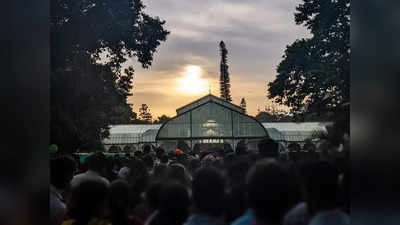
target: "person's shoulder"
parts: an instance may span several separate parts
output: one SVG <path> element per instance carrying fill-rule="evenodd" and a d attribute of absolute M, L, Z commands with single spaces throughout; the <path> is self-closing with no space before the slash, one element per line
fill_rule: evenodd
<path fill-rule="evenodd" d="M 232 222 L 231 225 L 251 225 L 253 221 L 253 215 L 251 210 L 249 209 L 244 213 L 246 214 L 244 214 Z"/>
<path fill-rule="evenodd" d="M 70 219 L 63 221 L 61 225 L 72 225 L 75 221 L 76 220 Z"/>
<path fill-rule="evenodd" d="M 350 217 L 345 213 L 339 210 L 330 210 L 332 211 L 327 211 L 321 212 L 314 216 L 311 220 L 309 224 L 312 225 L 338 225 L 346 225 L 350 224 Z"/>

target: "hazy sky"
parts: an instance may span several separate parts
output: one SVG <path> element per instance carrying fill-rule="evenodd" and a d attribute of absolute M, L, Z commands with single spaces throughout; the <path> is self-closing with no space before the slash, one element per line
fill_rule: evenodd
<path fill-rule="evenodd" d="M 231 85 L 231 93 L 234 104 L 239 104 L 242 97 L 246 98 L 248 114 L 253 115 L 257 114 L 257 108 L 263 109 L 268 102 L 267 97 L 267 82 L 272 81 L 276 74 L 276 67 L 281 60 L 286 46 L 299 38 L 305 37 L 309 35 L 308 31 L 302 26 L 295 25 L 294 18 L 295 7 L 302 1 L 298 0 L 175 0 L 142 0 L 146 6 L 145 12 L 153 16 L 157 16 L 166 21 L 165 28 L 171 32 L 166 41 L 158 48 L 151 68 L 143 69 L 133 60 L 128 63 L 135 65 L 135 71 L 133 94 L 127 101 L 133 104 L 135 113 L 143 102 L 149 105 L 154 118 L 163 114 L 170 116 L 176 115 L 176 109 L 194 100 L 207 94 L 211 85 L 212 94 L 219 96 L 219 66 L 220 62 L 219 49 L 219 42 L 223 39 L 228 50 L 228 61 Z M 190 65 L 198 66 L 200 70 L 200 79 L 202 79 L 197 88 L 203 85 L 201 93 L 194 94 L 182 91 L 182 83 L 179 79 L 185 76 L 187 69 Z"/>

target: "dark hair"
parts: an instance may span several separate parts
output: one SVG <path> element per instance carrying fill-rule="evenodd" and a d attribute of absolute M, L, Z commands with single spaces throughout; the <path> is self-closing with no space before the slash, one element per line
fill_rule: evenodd
<path fill-rule="evenodd" d="M 257 146 L 258 146 L 259 154 L 263 157 L 267 157 L 278 158 L 279 156 L 279 144 L 275 141 L 271 139 L 264 139 L 260 141 Z"/>
<path fill-rule="evenodd" d="M 146 156 L 146 154 L 150 153 L 151 149 L 151 146 L 149 145 L 145 145 L 143 149 L 143 152 Z"/>
<path fill-rule="evenodd" d="M 90 155 L 89 155 L 87 159 L 88 167 L 89 170 L 92 170 L 97 172 L 101 172 L 104 167 L 105 169 L 106 163 L 106 156 L 102 153 L 95 153 Z"/>
<path fill-rule="evenodd" d="M 186 169 L 183 165 L 179 163 L 175 163 L 175 164 L 170 165 L 167 170 L 167 178 L 170 179 L 180 182 L 186 185 L 188 185 L 190 184 L 188 178 L 186 174 Z"/>
<path fill-rule="evenodd" d="M 68 156 L 63 156 L 50 160 L 50 184 L 54 185 L 56 188 L 60 189 L 64 189 L 67 185 L 72 179 L 76 168 L 76 164 L 73 158 Z"/>
<path fill-rule="evenodd" d="M 154 169 L 153 176 L 154 179 L 164 179 L 167 173 L 168 168 L 167 167 L 166 165 L 160 164 L 161 165 L 157 165 Z"/>
<path fill-rule="evenodd" d="M 163 148 L 159 147 L 158 146 L 155 150 L 156 154 L 156 156 L 160 159 L 163 154 L 165 153 L 165 150 Z"/>
<path fill-rule="evenodd" d="M 263 159 L 252 166 L 247 175 L 247 185 L 249 201 L 250 205 L 254 210 L 256 218 L 266 223 L 281 224 L 285 213 L 289 210 L 290 182 L 289 175 L 277 161 L 273 159 Z"/>
<path fill-rule="evenodd" d="M 168 158 L 167 154 L 163 154 L 160 159 L 161 163 L 165 163 L 164 164 L 168 163 Z"/>
<path fill-rule="evenodd" d="M 148 203 L 151 210 L 155 210 L 155 209 L 159 208 L 159 204 L 160 200 L 159 199 L 159 195 L 162 185 L 163 184 L 159 181 L 152 181 L 154 182 L 150 183 L 148 188 L 146 192 L 146 200 Z"/>
<path fill-rule="evenodd" d="M 154 160 L 150 154 L 148 154 L 144 156 L 143 160 L 147 168 L 149 169 L 153 168 L 154 164 Z"/>
<path fill-rule="evenodd" d="M 142 160 L 136 159 L 130 161 L 129 167 L 130 171 L 127 179 L 129 183 L 133 188 L 135 192 L 140 193 L 144 191 L 147 187 L 147 183 L 149 178 L 149 175 L 145 165 Z"/>
<path fill-rule="evenodd" d="M 110 217 L 113 225 L 120 225 L 129 224 L 128 214 L 128 210 L 130 206 L 130 190 L 129 185 L 125 180 L 119 179 L 114 181 L 110 184 L 110 195 L 109 208 L 111 213 Z"/>
<path fill-rule="evenodd" d="M 339 189 L 338 178 L 338 171 L 332 166 L 330 162 L 322 160 L 304 163 L 303 163 L 301 167 L 301 175 L 302 175 L 305 187 L 305 194 L 309 207 L 310 212 L 313 213 L 316 211 L 324 209 L 328 210 L 336 207 L 337 205 Z"/>
<path fill-rule="evenodd" d="M 150 224 L 153 225 L 179 225 L 184 223 L 187 218 L 189 213 L 188 209 L 190 205 L 190 201 L 189 194 L 187 189 L 184 185 L 174 182 L 168 182 L 162 186 L 159 195 L 159 212 Z"/>
<path fill-rule="evenodd" d="M 106 184 L 98 181 L 90 180 L 86 180 L 81 183 L 73 190 L 72 195 L 71 207 L 69 211 L 71 216 L 75 221 L 74 225 L 84 225 L 88 224 L 89 220 L 94 217 L 100 217 L 104 215 L 105 204 L 108 197 L 108 188 Z"/>
<path fill-rule="evenodd" d="M 202 168 L 196 171 L 193 178 L 192 188 L 194 205 L 200 212 L 214 216 L 218 216 L 221 215 L 223 207 L 223 202 L 225 198 L 225 180 L 222 174 L 216 169 L 212 167 L 205 167 L 207 168 Z"/>
<path fill-rule="evenodd" d="M 240 140 L 237 145 L 236 148 L 236 155 L 243 155 L 247 154 L 248 150 L 247 152 L 247 145 L 246 145 L 244 140 Z"/>

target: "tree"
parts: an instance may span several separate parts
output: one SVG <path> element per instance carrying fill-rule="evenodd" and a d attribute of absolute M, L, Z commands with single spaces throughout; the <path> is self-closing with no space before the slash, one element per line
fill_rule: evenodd
<path fill-rule="evenodd" d="M 146 122 L 147 123 L 151 123 L 152 119 L 152 115 L 151 115 L 149 107 L 148 108 L 147 104 L 142 104 L 140 108 L 139 109 L 139 116 L 141 120 Z"/>
<path fill-rule="evenodd" d="M 244 98 L 242 98 L 240 105 L 244 110 L 245 114 L 246 112 L 246 102 Z"/>
<path fill-rule="evenodd" d="M 159 118 L 152 123 L 156 123 L 154 124 L 158 123 L 156 124 L 161 124 L 166 122 L 171 118 L 165 115 L 160 116 L 162 117 L 157 117 Z"/>
<path fill-rule="evenodd" d="M 221 62 L 220 65 L 220 95 L 223 100 L 230 102 L 232 101 L 230 93 L 230 81 L 227 62 L 227 54 L 228 52 L 223 41 L 221 41 L 219 45 L 220 47 Z"/>
<path fill-rule="evenodd" d="M 255 117 L 255 119 L 259 121 L 260 122 L 277 122 L 278 120 L 278 118 L 277 118 L 273 115 L 269 113 L 264 111 L 260 111 Z"/>
<path fill-rule="evenodd" d="M 131 95 L 134 70 L 132 66 L 122 68 L 128 57 L 136 57 L 144 68 L 149 68 L 153 59 L 153 54 L 162 41 L 166 40 L 168 32 L 163 28 L 165 21 L 149 16 L 143 12 L 144 5 L 141 0 L 123 1 L 95 0 L 79 0 L 73 1 L 61 0 L 51 2 L 50 35 L 51 62 L 50 89 L 51 130 L 50 137 L 51 143 L 57 144 L 62 152 L 67 151 L 71 152 L 78 148 L 84 151 L 93 151 L 102 147 L 102 140 L 109 135 L 109 124 L 128 123 L 136 119 L 136 115 L 132 112 L 131 105 L 127 104 L 127 97 Z"/>
<path fill-rule="evenodd" d="M 303 3 L 296 7 L 295 22 L 299 25 L 304 24 L 310 31 L 313 37 L 304 39 L 297 40 L 286 48 L 283 58 L 277 68 L 278 75 L 274 81 L 269 83 L 269 98 L 275 99 L 275 102 L 289 106 L 294 114 L 315 113 L 322 113 L 333 110 L 337 107 L 341 105 L 349 102 L 350 68 L 350 0 L 341 0 L 333 1 L 317 0 L 313 1 L 307 0 L 303 0 Z"/>

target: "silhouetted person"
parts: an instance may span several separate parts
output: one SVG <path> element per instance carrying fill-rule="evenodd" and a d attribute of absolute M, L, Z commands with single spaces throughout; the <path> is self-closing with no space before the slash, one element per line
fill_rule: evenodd
<path fill-rule="evenodd" d="M 147 183 L 149 178 L 149 175 L 145 165 L 143 161 L 138 159 L 135 159 L 130 162 L 129 167 L 128 183 L 133 186 L 136 192 L 139 193 L 143 192 L 146 188 Z"/>
<path fill-rule="evenodd" d="M 160 164 L 168 165 L 169 159 L 168 160 L 168 155 L 164 153 L 161 157 L 160 160 Z"/>
<path fill-rule="evenodd" d="M 189 170 L 191 174 L 194 174 L 197 169 L 201 166 L 200 161 L 200 160 L 196 158 L 192 158 L 194 159 L 191 159 L 189 164 L 190 166 L 189 165 Z"/>
<path fill-rule="evenodd" d="M 225 180 L 222 174 L 216 169 L 211 167 L 203 168 L 196 171 L 193 178 L 192 187 L 192 195 L 194 207 L 193 211 L 185 223 L 185 225 L 213 225 L 224 224 L 220 217 L 223 213 L 224 206 L 225 192 Z"/>
<path fill-rule="evenodd" d="M 133 215 L 130 215 L 131 200 L 130 195 L 130 188 L 128 183 L 123 179 L 113 181 L 110 185 L 110 198 L 109 202 L 110 216 L 110 220 L 113 225 L 142 225 L 143 221 Z"/>
<path fill-rule="evenodd" d="M 76 167 L 75 161 L 70 157 L 65 156 L 57 158 L 50 160 L 50 176 L 49 199 L 49 217 L 51 225 L 60 225 L 64 219 L 67 212 L 66 204 L 64 203 L 63 192 L 70 187 L 70 181 L 72 180 Z"/>
<path fill-rule="evenodd" d="M 91 155 L 86 159 L 88 164 L 88 171 L 85 172 L 74 176 L 71 182 L 72 189 L 76 188 L 80 183 L 87 180 L 98 181 L 103 183 L 107 185 L 109 185 L 109 181 L 104 177 L 102 175 L 104 172 L 106 164 L 106 159 L 104 154 L 102 153 L 96 153 Z"/>
<path fill-rule="evenodd" d="M 162 186 L 162 182 L 160 181 L 154 181 L 149 184 L 149 186 L 147 190 L 146 189 L 145 199 L 147 207 L 148 214 L 147 218 L 145 222 L 145 225 L 149 225 L 158 213 L 158 209 L 160 205 L 160 193 Z"/>
<path fill-rule="evenodd" d="M 145 155 L 149 154 L 151 150 L 151 146 L 149 145 L 145 145 L 143 149 L 143 154 Z"/>
<path fill-rule="evenodd" d="M 145 155 L 143 158 L 143 162 L 145 163 L 147 170 L 151 176 L 152 172 L 153 174 L 154 165 L 154 161 L 153 157 L 149 154 Z"/>
<path fill-rule="evenodd" d="M 280 155 L 279 154 L 279 143 L 271 139 L 262 139 L 258 144 L 258 148 L 260 157 L 263 158 L 273 158 L 278 159 Z"/>
<path fill-rule="evenodd" d="M 229 191 L 227 196 L 227 200 L 226 209 L 227 210 L 226 221 L 230 223 L 237 218 L 244 214 L 248 206 L 247 202 L 246 193 L 246 187 L 245 178 L 247 173 L 250 166 L 247 157 L 243 156 L 239 156 L 235 161 L 227 165 L 227 173 L 229 180 Z"/>
<path fill-rule="evenodd" d="M 257 162 L 249 171 L 247 178 L 248 195 L 250 207 L 254 210 L 254 215 L 255 219 L 254 224 L 273 225 L 278 225 L 282 224 L 284 215 L 288 211 L 289 207 L 290 183 L 290 177 L 283 167 L 274 159 L 264 159 Z"/>
<path fill-rule="evenodd" d="M 302 172 L 304 180 L 306 193 L 305 192 L 308 209 L 311 218 L 310 224 L 335 224 L 339 225 L 344 224 L 349 224 L 349 216 L 340 210 L 339 197 L 338 171 L 328 161 L 320 160 L 319 161 L 307 163 L 302 168 Z"/>
<path fill-rule="evenodd" d="M 163 185 L 159 194 L 159 204 L 158 213 L 150 223 L 150 225 L 182 225 L 187 218 L 189 214 L 188 207 L 189 209 L 190 203 L 189 194 L 187 189 L 185 185 L 174 182 L 170 183 L 167 183 Z"/>
<path fill-rule="evenodd" d="M 96 224 L 95 221 L 101 224 L 102 221 L 106 225 L 112 225 L 104 220 L 105 214 L 105 210 L 107 209 L 108 191 L 108 187 L 105 183 L 98 180 L 83 180 L 72 192 L 72 196 L 69 209 L 69 214 L 71 219 L 64 221 L 62 225 L 87 225 L 92 223 Z"/>
<path fill-rule="evenodd" d="M 191 179 L 192 179 L 190 175 L 186 170 L 186 169 L 183 165 L 179 163 L 175 163 L 170 165 L 167 170 L 167 174 L 166 175 L 168 179 L 171 179 L 179 182 L 187 186 L 188 188 L 190 185 Z"/>
<path fill-rule="evenodd" d="M 168 167 L 166 165 L 162 164 L 159 165 L 154 168 L 153 176 L 152 174 L 152 179 L 157 180 L 163 180 L 166 176 L 167 175 Z"/>

